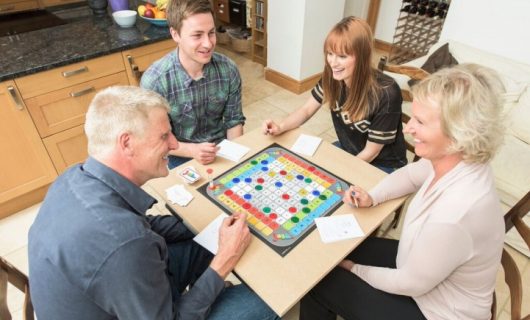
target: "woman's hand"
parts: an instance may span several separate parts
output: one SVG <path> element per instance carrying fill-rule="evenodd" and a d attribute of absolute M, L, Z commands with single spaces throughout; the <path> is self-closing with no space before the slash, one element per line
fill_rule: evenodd
<path fill-rule="evenodd" d="M 343 196 L 343 202 L 353 207 L 371 207 L 373 203 L 373 199 L 371 197 L 365 190 L 357 186 L 352 185 Z"/>
<path fill-rule="evenodd" d="M 267 135 L 271 135 L 274 136 L 280 134 L 281 132 L 280 126 L 273 121 L 269 119 L 268 119 L 264 121 L 262 125 L 262 130 L 263 134 Z"/>
<path fill-rule="evenodd" d="M 350 272 L 354 265 L 354 263 L 350 260 L 345 259 L 340 262 L 338 266 Z"/>

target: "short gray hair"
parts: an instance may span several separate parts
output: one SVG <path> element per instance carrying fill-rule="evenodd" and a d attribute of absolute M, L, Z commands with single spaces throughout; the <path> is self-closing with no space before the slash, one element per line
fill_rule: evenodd
<path fill-rule="evenodd" d="M 448 152 L 461 152 L 465 161 L 473 163 L 485 163 L 492 158 L 503 140 L 505 128 L 502 113 L 504 86 L 496 72 L 489 68 L 476 64 L 462 64 L 451 68 L 443 69 L 431 75 L 412 87 L 413 98 L 428 103 L 434 101 L 434 105 L 440 109 L 442 130 L 453 141 Z"/>
<path fill-rule="evenodd" d="M 93 157 L 104 156 L 114 150 L 118 137 L 125 132 L 140 136 L 144 135 L 148 121 L 150 111 L 154 108 L 162 108 L 168 113 L 170 109 L 167 101 L 157 93 L 143 88 L 130 86 L 113 86 L 100 91 L 93 99 L 86 114 L 85 130 L 88 140 L 88 154 Z"/>

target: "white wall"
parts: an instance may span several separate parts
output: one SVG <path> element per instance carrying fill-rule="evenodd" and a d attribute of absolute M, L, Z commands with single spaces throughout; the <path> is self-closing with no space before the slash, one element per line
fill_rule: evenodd
<path fill-rule="evenodd" d="M 528 64 L 530 64 L 530 0 L 453 0 L 441 34 L 441 39 L 452 39 L 486 51 Z"/>
<path fill-rule="evenodd" d="M 375 29 L 374 37 L 379 40 L 386 41 L 384 42 L 392 43 L 395 29 L 399 15 L 401 7 L 401 1 L 395 0 L 381 0 L 379 12 Z M 462 1 L 468 1 L 466 0 L 459 0 Z"/>
<path fill-rule="evenodd" d="M 301 81 L 322 71 L 323 67 L 323 59 L 322 48 L 324 39 L 331 27 L 344 16 L 344 0 L 269 0 L 268 4 L 267 55 L 267 67 L 297 80 Z"/>
<path fill-rule="evenodd" d="M 353 16 L 361 18 L 365 20 L 367 19 L 368 12 L 370 1 L 371 0 L 346 0 L 345 3 L 344 12 L 344 16 Z"/>

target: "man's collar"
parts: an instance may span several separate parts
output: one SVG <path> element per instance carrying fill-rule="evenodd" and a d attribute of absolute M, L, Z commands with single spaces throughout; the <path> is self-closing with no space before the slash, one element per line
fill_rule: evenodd
<path fill-rule="evenodd" d="M 141 215 L 145 215 L 146 211 L 154 205 L 157 201 L 142 189 L 120 174 L 111 168 L 91 157 L 88 158 L 82 167 L 84 171 L 88 172 L 96 178 L 104 183 L 116 192 L 135 210 Z"/>

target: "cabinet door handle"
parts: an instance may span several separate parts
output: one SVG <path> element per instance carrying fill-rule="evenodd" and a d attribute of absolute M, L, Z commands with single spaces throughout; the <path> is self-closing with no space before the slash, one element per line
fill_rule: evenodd
<path fill-rule="evenodd" d="M 79 74 L 84 72 L 88 72 L 88 68 L 85 66 L 82 67 L 76 70 L 68 71 L 64 71 L 62 72 L 62 76 L 66 78 L 71 76 Z"/>
<path fill-rule="evenodd" d="M 94 87 L 90 87 L 76 92 L 70 92 L 69 96 L 70 95 L 72 97 L 77 97 L 82 96 L 89 93 L 96 90 L 95 89 Z"/>
<path fill-rule="evenodd" d="M 134 77 L 135 77 L 139 82 L 142 75 L 143 74 L 139 71 L 139 67 L 135 64 L 134 65 L 134 60 L 132 56 L 130 55 L 128 55 L 126 56 L 132 72 Z"/>
<path fill-rule="evenodd" d="M 15 103 L 16 109 L 21 110 L 23 110 L 23 105 L 17 93 L 16 89 L 12 86 L 8 86 L 7 89 L 10 94 L 12 98 Z"/>

